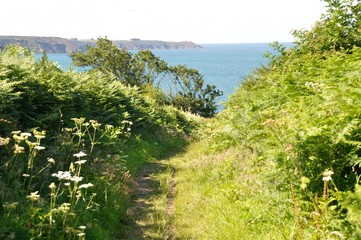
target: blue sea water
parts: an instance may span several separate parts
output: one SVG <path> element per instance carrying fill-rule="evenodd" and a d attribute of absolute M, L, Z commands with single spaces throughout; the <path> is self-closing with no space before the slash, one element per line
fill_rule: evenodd
<path fill-rule="evenodd" d="M 228 96 L 232 94 L 243 80 L 256 68 L 260 67 L 268 63 L 268 60 L 263 57 L 263 54 L 267 51 L 272 51 L 268 43 L 245 43 L 243 44 L 202 44 L 203 48 L 197 49 L 157 50 L 151 50 L 154 54 L 164 60 L 171 65 L 185 65 L 197 69 L 204 77 L 206 84 L 215 85 L 225 94 L 216 101 L 221 104 L 227 100 Z M 69 56 L 65 54 L 48 54 L 48 58 L 53 61 L 58 63 L 63 69 L 67 70 L 71 64 L 71 60 Z M 78 68 L 72 67 L 76 70 L 82 70 Z"/>

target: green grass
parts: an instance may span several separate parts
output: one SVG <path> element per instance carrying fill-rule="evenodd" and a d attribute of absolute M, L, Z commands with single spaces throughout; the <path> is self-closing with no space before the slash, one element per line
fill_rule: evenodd
<path fill-rule="evenodd" d="M 245 149 L 239 148 L 234 148 L 215 154 L 207 154 L 204 143 L 196 142 L 189 147 L 187 153 L 170 161 L 171 165 L 176 169 L 176 178 L 177 188 L 175 202 L 175 212 L 174 221 L 175 235 L 177 239 L 291 239 L 294 235 L 293 222 L 293 206 L 289 199 L 291 194 L 279 192 L 268 180 L 268 174 L 273 168 L 272 164 L 264 161 L 255 166 L 254 161 L 255 156 Z"/>

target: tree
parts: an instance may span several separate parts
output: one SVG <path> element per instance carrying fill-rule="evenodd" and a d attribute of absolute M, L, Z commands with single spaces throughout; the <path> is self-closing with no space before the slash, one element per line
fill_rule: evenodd
<path fill-rule="evenodd" d="M 166 76 L 168 72 L 168 66 L 166 62 L 157 57 L 149 50 L 141 50 L 134 54 L 131 63 L 131 70 L 136 78 L 139 86 L 144 84 L 158 87 L 162 81 Z"/>
<path fill-rule="evenodd" d="M 174 91 L 176 92 L 171 93 L 171 103 L 184 111 L 188 111 L 206 117 L 211 117 L 216 113 L 217 107 L 215 103 L 216 98 L 222 95 L 222 92 L 213 85 L 206 85 L 204 89 L 204 82 L 203 77 L 198 70 L 192 68 L 188 68 L 183 65 L 177 65 L 179 66 L 170 67 L 169 70 L 173 75 L 172 81 L 174 86 Z"/>
<path fill-rule="evenodd" d="M 292 33 L 298 40 L 296 43 L 300 49 L 315 52 L 338 51 L 342 49 L 349 51 L 355 46 L 361 47 L 361 0 L 323 0 L 328 4 L 326 13 L 322 15 L 321 20 L 317 22 L 310 31 L 304 30 L 296 30 Z"/>
<path fill-rule="evenodd" d="M 166 95 L 166 102 L 180 109 L 192 112 L 201 116 L 208 117 L 215 115 L 217 108 L 215 101 L 216 98 L 222 95 L 221 91 L 217 90 L 215 86 L 211 85 L 204 85 L 204 81 L 203 77 L 196 69 L 188 68 L 185 66 L 170 66 L 164 61 L 157 57 L 149 50 L 139 50 L 135 55 L 124 49 L 120 49 L 113 45 L 111 41 L 105 38 L 99 38 L 95 46 L 89 46 L 86 52 L 79 52 L 71 54 L 71 58 L 76 66 L 87 66 L 112 76 L 116 79 L 132 86 L 138 86 L 144 91 L 154 90 L 158 92 L 163 91 Z"/>
<path fill-rule="evenodd" d="M 132 58 L 132 55 L 125 49 L 121 49 L 112 44 L 112 41 L 105 38 L 99 38 L 96 43 L 96 46 L 88 46 L 86 52 L 75 52 L 70 55 L 72 59 L 74 65 L 84 67 L 90 67 L 92 68 L 113 76 L 118 80 L 128 83 L 132 85 L 137 85 L 130 67 Z"/>

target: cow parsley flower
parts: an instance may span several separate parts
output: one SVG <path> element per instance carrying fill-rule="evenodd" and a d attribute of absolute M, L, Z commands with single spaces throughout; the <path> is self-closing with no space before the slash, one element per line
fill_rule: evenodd
<path fill-rule="evenodd" d="M 32 134 L 27 132 L 24 132 L 20 133 L 20 136 L 25 137 L 31 137 L 32 135 Z"/>
<path fill-rule="evenodd" d="M 323 174 L 323 181 L 328 181 L 332 180 L 331 176 L 335 173 L 331 170 L 326 170 Z"/>
<path fill-rule="evenodd" d="M 87 160 L 78 160 L 80 161 L 76 161 L 75 164 L 81 165 L 87 162 Z"/>
<path fill-rule="evenodd" d="M 72 177 L 70 172 L 66 171 L 65 172 L 61 171 L 57 171 L 59 172 L 57 173 L 52 174 L 53 177 L 56 177 L 60 180 L 64 180 L 62 179 L 68 180 Z"/>
<path fill-rule="evenodd" d="M 83 177 L 73 176 L 75 177 L 70 178 L 70 180 L 76 182 L 76 183 L 79 182 L 83 180 Z"/>
<path fill-rule="evenodd" d="M 79 189 L 85 188 L 86 189 L 90 187 L 95 186 L 91 183 L 86 183 L 88 184 L 81 184 L 79 187 Z"/>
<path fill-rule="evenodd" d="M 86 154 L 82 151 L 78 152 L 80 153 L 73 154 L 74 157 L 79 157 L 77 158 L 83 157 L 88 155 Z"/>
<path fill-rule="evenodd" d="M 38 193 L 38 191 L 34 192 L 30 193 L 31 194 L 27 196 L 27 198 L 34 202 L 38 200 L 39 200 L 40 196 Z"/>
<path fill-rule="evenodd" d="M 46 148 L 42 146 L 35 146 L 35 148 L 33 149 L 40 150 L 38 151 L 43 150 Z"/>
<path fill-rule="evenodd" d="M 52 164 L 55 164 L 55 160 L 52 158 L 47 158 L 47 161 Z"/>
<path fill-rule="evenodd" d="M 328 181 L 332 180 L 331 176 L 326 176 L 325 178 L 324 176 L 322 180 L 324 181 Z"/>

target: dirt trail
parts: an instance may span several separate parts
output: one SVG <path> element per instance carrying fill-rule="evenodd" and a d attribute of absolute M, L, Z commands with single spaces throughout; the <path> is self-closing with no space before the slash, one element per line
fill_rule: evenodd
<path fill-rule="evenodd" d="M 132 195 L 132 204 L 127 213 L 130 223 L 129 227 L 126 232 L 126 235 L 120 239 L 134 240 L 155 239 L 163 240 L 166 239 L 168 240 L 173 239 L 173 228 L 170 223 L 174 210 L 174 205 L 175 183 L 174 174 L 172 173 L 168 182 L 169 188 L 167 193 L 164 193 L 159 178 L 157 174 L 162 173 L 167 170 L 167 166 L 161 162 L 153 162 L 145 165 L 136 178 L 134 184 L 134 191 Z M 158 199 L 165 199 L 163 206 L 160 206 Z"/>

